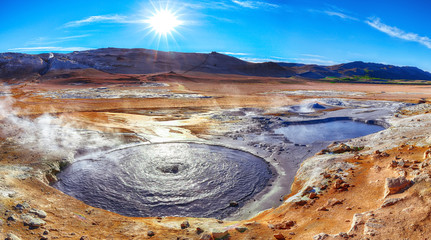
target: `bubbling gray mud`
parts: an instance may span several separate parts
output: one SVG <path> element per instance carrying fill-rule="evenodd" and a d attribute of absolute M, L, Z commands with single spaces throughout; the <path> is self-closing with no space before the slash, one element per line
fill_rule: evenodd
<path fill-rule="evenodd" d="M 236 201 L 241 206 L 254 195 L 263 189 L 271 177 L 271 172 L 267 163 L 262 159 L 249 153 L 219 146 L 191 143 L 165 143 L 163 144 L 139 145 L 110 151 L 99 155 L 78 160 L 59 174 L 59 181 L 53 185 L 60 190 L 92 206 L 101 208 L 127 216 L 143 217 L 152 216 L 180 216 L 224 218 L 236 211 L 237 207 L 230 207 L 230 201 Z"/>

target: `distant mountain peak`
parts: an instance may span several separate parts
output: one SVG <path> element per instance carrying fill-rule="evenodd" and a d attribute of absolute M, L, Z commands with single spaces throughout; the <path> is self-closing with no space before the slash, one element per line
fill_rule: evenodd
<path fill-rule="evenodd" d="M 300 76 L 305 78 L 322 79 L 328 77 L 360 77 L 390 79 L 423 80 L 431 80 L 431 74 L 416 67 L 401 67 L 376 63 L 368 63 L 361 61 L 357 61 L 329 66 L 310 64 L 270 62 L 258 63 L 247 62 L 238 58 L 213 51 L 207 54 L 199 53 L 166 52 L 141 48 L 131 49 L 111 47 L 81 51 L 77 51 L 65 54 L 59 53 L 50 54 L 48 53 L 35 55 L 18 53 L 0 53 L 0 78 L 14 78 L 18 77 L 43 75 L 51 71 L 61 70 L 90 68 L 109 73 L 118 73 L 141 74 L 171 72 L 183 73 L 192 72 L 200 72 L 226 74 L 235 74 L 255 76 L 282 77 Z"/>

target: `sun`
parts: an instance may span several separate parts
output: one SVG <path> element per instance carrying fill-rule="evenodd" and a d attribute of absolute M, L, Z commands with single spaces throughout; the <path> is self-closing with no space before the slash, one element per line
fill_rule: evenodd
<path fill-rule="evenodd" d="M 181 25 L 182 23 L 172 11 L 167 9 L 162 9 L 160 10 L 155 10 L 155 11 L 151 17 L 147 20 L 148 25 L 149 24 L 153 31 L 154 31 L 160 35 L 164 35 L 171 34 L 172 31 L 175 31 L 175 28 Z"/>

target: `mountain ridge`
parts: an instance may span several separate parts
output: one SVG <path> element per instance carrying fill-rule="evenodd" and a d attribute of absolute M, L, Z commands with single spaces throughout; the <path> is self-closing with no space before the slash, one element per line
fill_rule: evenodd
<path fill-rule="evenodd" d="M 92 50 L 78 51 L 67 53 L 46 53 L 36 54 L 14 53 L 0 53 L 0 78 L 19 78 L 31 76 L 40 76 L 56 70 L 67 70 L 91 68 L 108 73 L 139 74 L 146 74 L 166 72 L 176 72 L 180 73 L 195 72 L 200 72 L 218 74 L 231 74 L 269 77 L 299 77 L 313 79 L 340 78 L 360 78 L 418 80 L 431 80 L 431 74 L 416 67 L 387 65 L 379 63 L 369 63 L 357 61 L 329 66 L 310 64 L 275 62 L 254 63 L 245 61 L 235 57 L 215 52 L 207 53 L 195 53 L 169 52 L 140 48 L 129 49 L 123 48 L 102 48 Z"/>

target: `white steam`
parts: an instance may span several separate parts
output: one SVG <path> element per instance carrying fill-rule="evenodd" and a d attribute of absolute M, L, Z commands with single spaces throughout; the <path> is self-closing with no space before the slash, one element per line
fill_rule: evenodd
<path fill-rule="evenodd" d="M 13 107 L 15 100 L 7 94 L 3 94 L 6 96 L 0 97 L 0 134 L 7 139 L 11 139 L 22 147 L 29 149 L 45 152 L 50 152 L 67 153 L 79 151 L 83 151 L 87 152 L 107 147 L 115 146 L 119 143 L 118 139 L 104 136 L 103 133 L 85 130 L 80 130 L 72 127 L 73 122 L 67 121 L 49 114 L 44 114 L 33 119 L 26 117 L 18 116 L 17 112 Z M 3 93 L 7 93 L 8 89 L 3 88 Z"/>

